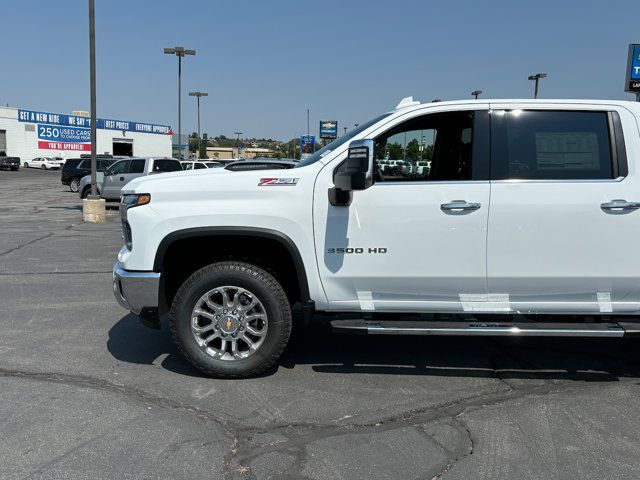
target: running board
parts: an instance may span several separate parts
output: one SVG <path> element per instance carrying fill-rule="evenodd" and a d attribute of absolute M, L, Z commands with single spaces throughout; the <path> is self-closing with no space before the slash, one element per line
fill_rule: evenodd
<path fill-rule="evenodd" d="M 340 333 L 353 333 L 383 335 L 450 335 L 473 336 L 562 336 L 585 337 L 623 337 L 627 331 L 616 323 L 546 323 L 530 322 L 520 323 L 462 322 L 414 321 L 380 321 L 356 319 L 357 320 L 332 320 L 331 325 L 333 330 Z M 637 333 L 631 329 L 630 333 Z"/>

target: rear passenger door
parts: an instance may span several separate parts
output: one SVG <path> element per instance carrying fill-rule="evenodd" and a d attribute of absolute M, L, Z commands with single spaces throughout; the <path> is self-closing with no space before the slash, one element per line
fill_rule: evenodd
<path fill-rule="evenodd" d="M 488 226 L 487 249 L 488 291 L 509 304 L 511 310 L 563 313 L 622 312 L 638 309 L 638 285 L 640 281 L 640 255 L 624 246 L 636 243 L 640 229 L 640 188 L 637 177 L 628 173 L 625 144 L 637 149 L 638 137 L 634 119 L 625 108 L 603 106 L 598 108 L 576 105 L 576 109 L 559 111 L 553 105 L 522 105 L 494 107 L 491 112 L 492 132 L 491 201 Z"/>

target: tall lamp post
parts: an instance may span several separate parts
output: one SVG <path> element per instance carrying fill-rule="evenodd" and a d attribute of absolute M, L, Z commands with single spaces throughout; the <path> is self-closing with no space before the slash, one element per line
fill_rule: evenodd
<path fill-rule="evenodd" d="M 480 95 L 484 92 L 481 90 L 476 90 L 472 92 L 471 91 L 471 95 L 475 97 L 475 99 L 478 99 L 479 95 Z"/>
<path fill-rule="evenodd" d="M 98 195 L 96 184 L 96 153 L 97 149 L 96 144 L 96 69 L 95 46 L 95 4 L 94 0 L 89 0 L 88 4 L 89 8 L 89 43 L 90 65 L 90 99 L 91 119 L 90 130 L 91 152 L 91 191 L 88 197 L 83 199 L 83 221 L 93 223 L 103 223 L 106 219 L 106 211 L 105 200 Z"/>
<path fill-rule="evenodd" d="M 200 98 L 208 96 L 208 93 L 204 92 L 197 91 L 195 92 L 189 92 L 188 96 L 193 96 L 197 97 L 197 123 L 198 145 L 198 159 L 200 156 L 201 139 L 200 122 Z"/>
<path fill-rule="evenodd" d="M 530 76 L 529 75 L 528 80 L 536 82 L 535 83 L 534 96 L 534 100 L 538 98 L 539 84 L 539 80 L 547 77 L 547 73 L 538 73 Z"/>
<path fill-rule="evenodd" d="M 173 48 L 164 48 L 164 54 L 176 55 L 178 58 L 178 143 L 180 150 L 179 158 L 183 158 L 181 146 L 181 82 L 182 58 L 187 55 L 195 55 L 197 51 L 193 50 L 187 49 L 181 46 L 177 46 Z"/>
<path fill-rule="evenodd" d="M 233 133 L 237 135 L 237 147 L 238 159 L 240 156 L 240 135 L 244 132 L 241 132 L 237 131 Z"/>
<path fill-rule="evenodd" d="M 97 166 L 96 153 L 97 149 L 96 134 L 96 82 L 95 47 L 95 5 L 94 0 L 89 0 L 89 25 L 90 47 L 90 107 L 91 123 L 90 127 L 91 153 L 91 198 L 97 198 L 97 193 L 96 176 Z"/>

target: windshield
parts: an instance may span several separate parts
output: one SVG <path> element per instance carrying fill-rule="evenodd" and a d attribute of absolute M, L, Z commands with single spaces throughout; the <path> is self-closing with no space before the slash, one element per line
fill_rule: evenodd
<path fill-rule="evenodd" d="M 298 168 L 310 165 L 317 162 L 320 159 L 346 142 L 347 142 L 360 133 L 384 118 L 390 115 L 390 113 L 386 113 L 360 125 L 356 128 L 343 135 L 305 159 L 300 162 L 293 168 Z"/>

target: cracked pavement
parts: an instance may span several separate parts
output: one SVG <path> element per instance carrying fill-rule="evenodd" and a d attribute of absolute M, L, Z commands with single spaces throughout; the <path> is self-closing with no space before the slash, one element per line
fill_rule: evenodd
<path fill-rule="evenodd" d="M 332 335 L 321 323 L 308 335 L 296 332 L 280 363 L 259 378 L 237 381 L 208 379 L 183 360 L 170 340 L 166 323 L 160 331 L 148 330 L 114 301 L 111 290 L 111 268 L 121 242 L 117 213 L 114 209 L 104 225 L 82 224 L 80 200 L 59 183 L 59 172 L 23 170 L 0 173 L 0 306 L 0 477 L 4 479 L 156 478 L 161 479 L 498 479 L 636 479 L 640 477 L 640 418 L 637 399 L 640 393 L 640 357 L 638 340 L 554 339 L 506 339 L 445 337 L 376 337 Z"/>

